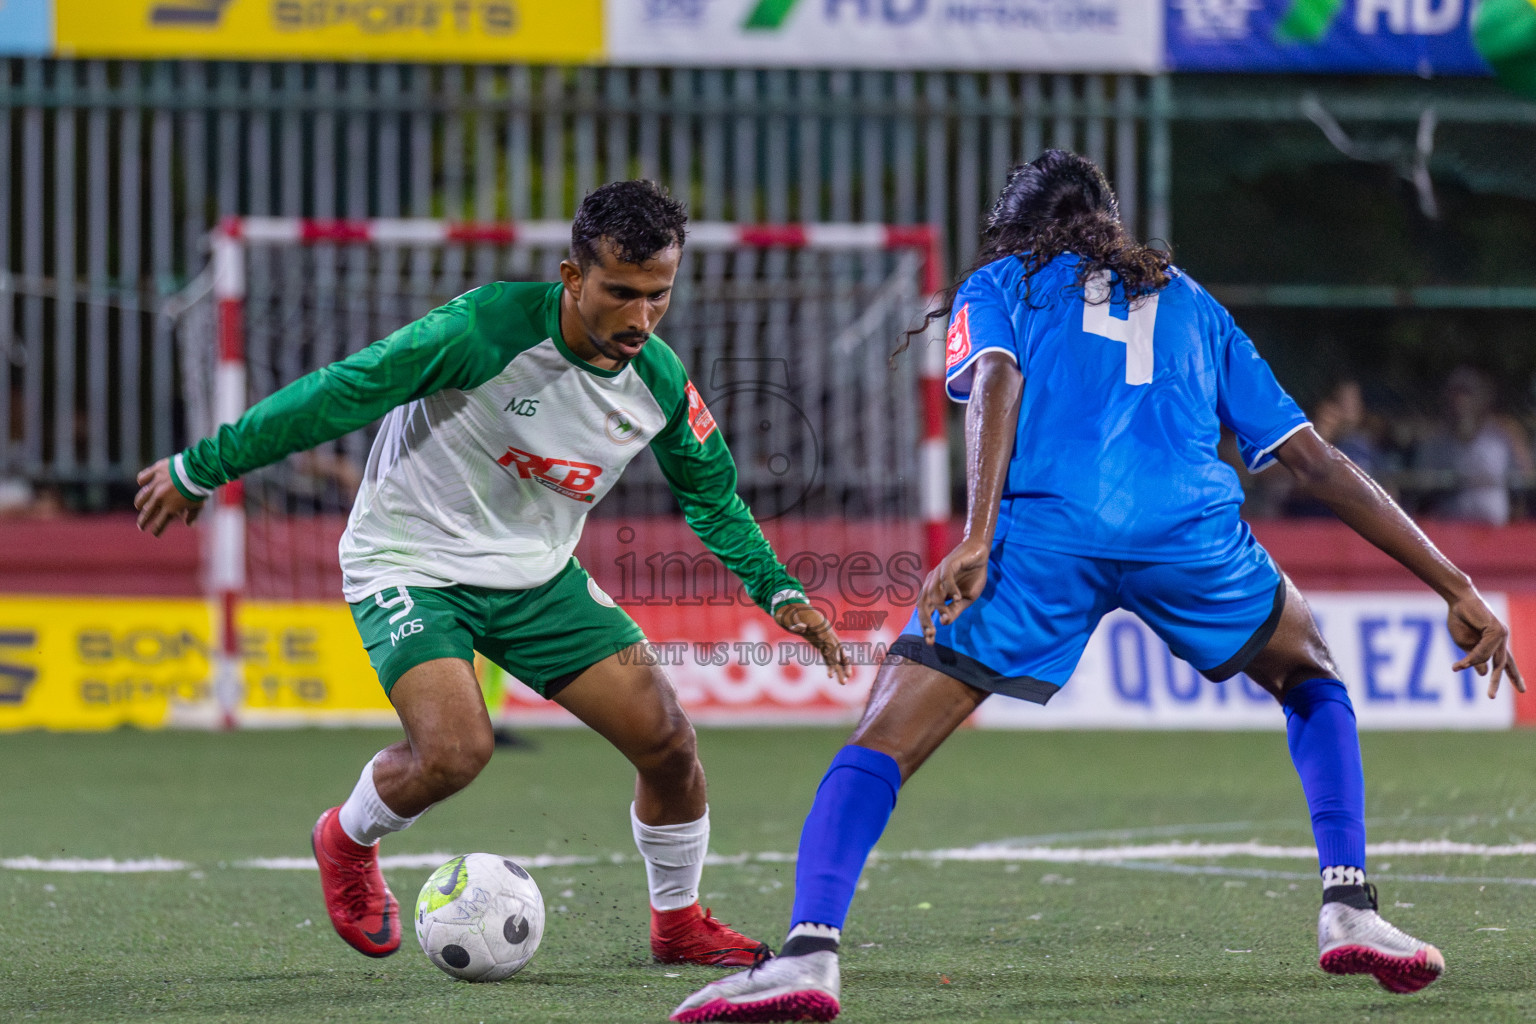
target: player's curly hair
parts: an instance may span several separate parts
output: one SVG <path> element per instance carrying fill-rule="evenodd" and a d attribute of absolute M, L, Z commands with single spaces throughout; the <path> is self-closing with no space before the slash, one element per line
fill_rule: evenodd
<path fill-rule="evenodd" d="M 967 278 L 989 263 L 1012 256 L 1024 263 L 1023 300 L 1029 301 L 1032 276 L 1065 252 L 1080 256 L 1076 285 L 1080 289 L 1090 276 L 1107 269 L 1123 284 L 1127 298 L 1150 294 L 1169 284 L 1170 255 L 1135 240 L 1120 221 L 1118 202 L 1102 170 L 1084 156 L 1051 148 L 1032 161 L 1014 166 L 988 215 L 979 248 L 968 269 L 941 295 L 938 307 L 927 312 L 922 324 L 907 333 L 896 355 L 906 348 L 914 335 L 922 334 L 933 320 L 949 320 L 957 292 Z"/>
<path fill-rule="evenodd" d="M 598 238 L 606 239 L 611 252 L 620 261 L 633 264 L 644 263 L 674 244 L 680 246 L 685 242 L 687 215 L 682 203 L 672 198 L 664 187 L 650 180 L 625 180 L 605 184 L 588 193 L 581 202 L 572 225 L 571 252 L 578 265 L 584 269 L 598 260 Z"/>

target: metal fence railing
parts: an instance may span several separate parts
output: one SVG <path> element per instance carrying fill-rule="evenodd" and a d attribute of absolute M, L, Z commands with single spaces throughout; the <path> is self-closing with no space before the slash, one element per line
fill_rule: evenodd
<path fill-rule="evenodd" d="M 950 264 L 974 248 L 979 216 L 1014 160 L 1050 145 L 1078 148 L 1103 163 L 1115 179 L 1130 223 L 1152 236 L 1167 234 L 1167 143 L 1154 95 L 1161 83 L 1136 76 L 1064 76 L 988 73 L 211 62 L 156 62 L 11 59 L 0 68 L 0 257 L 0 426 L 0 475 L 71 488 L 76 504 L 121 502 L 137 467 L 185 440 L 171 327 L 157 308 L 204 266 L 203 238 L 225 214 L 342 217 L 443 216 L 476 221 L 568 218 L 584 191 L 605 180 L 640 175 L 657 178 L 688 202 L 693 217 L 713 220 L 932 223 L 944 230 Z M 496 253 L 473 247 L 450 256 L 472 280 L 496 272 Z"/>

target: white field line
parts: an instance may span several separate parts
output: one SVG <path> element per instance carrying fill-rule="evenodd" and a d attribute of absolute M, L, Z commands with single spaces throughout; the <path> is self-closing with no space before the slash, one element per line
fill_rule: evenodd
<path fill-rule="evenodd" d="M 536 855 L 532 856 L 514 856 L 510 858 L 526 868 L 535 869 L 587 865 L 607 862 L 624 863 L 630 860 L 638 860 L 637 856 L 616 855 L 608 857 Z M 456 853 L 435 852 L 423 854 L 409 854 L 379 857 L 380 867 L 387 870 L 404 869 L 434 869 L 460 855 Z M 304 857 L 256 858 L 232 862 L 231 867 L 264 870 L 316 870 L 316 863 L 313 856 Z"/>
<path fill-rule="evenodd" d="M 1210 875 L 1240 878 L 1249 878 L 1318 884 L 1318 872 L 1291 872 L 1257 868 L 1230 867 L 1214 865 L 1196 865 L 1149 861 L 1124 861 L 1103 866 L 1156 873 L 1188 875 Z M 1393 872 L 1380 873 L 1371 872 L 1371 878 L 1399 882 L 1449 884 L 1497 884 L 1532 887 L 1536 885 L 1536 878 L 1525 877 L 1428 875 Z"/>
<path fill-rule="evenodd" d="M 1146 870 L 1206 871 L 1201 866 L 1160 865 L 1147 863 L 1193 859 L 1210 860 L 1235 858 L 1309 860 L 1317 856 L 1314 847 L 1273 845 L 1259 842 L 1211 843 L 1192 841 L 1098 847 L 1015 846 L 1007 843 L 985 843 L 970 847 L 883 854 L 876 850 L 875 858 L 937 862 L 990 863 L 1036 862 L 1057 864 L 1120 865 Z M 81 873 L 138 873 L 187 871 L 197 867 L 190 862 L 159 857 L 122 860 L 111 858 L 41 858 L 26 856 L 0 859 L 0 869 Z M 1482 844 L 1437 839 L 1412 841 L 1388 841 L 1368 845 L 1367 854 L 1374 857 L 1433 856 L 1520 857 L 1536 855 L 1536 843 Z M 621 864 L 640 860 L 634 853 L 603 856 L 539 855 L 513 857 L 527 868 L 540 869 L 608 863 Z M 316 868 L 312 857 L 248 858 L 218 865 L 240 869 L 306 871 Z M 431 869 L 455 857 L 455 853 L 435 852 L 385 856 L 379 859 L 384 869 Z M 742 865 L 748 863 L 792 863 L 794 853 L 768 851 L 731 856 L 709 855 L 707 865 Z"/>
<path fill-rule="evenodd" d="M 1316 857 L 1316 848 L 1309 846 L 1280 846 L 1251 841 L 1235 843 L 1206 843 L 1195 841 L 1091 848 L 1073 847 L 1017 847 L 999 844 L 982 844 L 972 847 L 905 853 L 902 858 L 965 862 L 1016 862 L 1029 861 L 1091 864 L 1135 860 L 1201 859 L 1242 857 L 1272 859 L 1302 859 Z M 1367 856 L 1530 856 L 1536 853 L 1536 843 L 1493 845 L 1437 840 L 1381 842 L 1367 845 Z"/>
<path fill-rule="evenodd" d="M 0 859 L 0 867 L 9 870 L 25 870 L 76 873 L 130 873 L 175 872 L 190 870 L 195 866 L 187 862 L 157 857 L 141 859 L 119 860 L 111 858 L 60 858 L 42 859 L 29 856 Z"/>

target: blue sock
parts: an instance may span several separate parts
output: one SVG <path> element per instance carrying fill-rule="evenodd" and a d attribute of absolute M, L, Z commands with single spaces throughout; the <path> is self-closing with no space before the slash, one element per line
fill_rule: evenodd
<path fill-rule="evenodd" d="M 885 753 L 855 745 L 846 745 L 837 753 L 822 780 L 801 835 L 796 871 L 796 891 L 791 924 L 814 923 L 841 929 L 867 857 L 884 830 L 895 805 L 902 777 L 896 761 Z"/>
<path fill-rule="evenodd" d="M 1337 680 L 1322 678 L 1308 680 L 1291 690 L 1282 702 L 1287 718 L 1288 746 L 1308 802 L 1321 871 L 1338 867 L 1359 868 L 1362 881 L 1365 862 L 1364 790 L 1363 771 L 1354 711 L 1345 686 Z"/>

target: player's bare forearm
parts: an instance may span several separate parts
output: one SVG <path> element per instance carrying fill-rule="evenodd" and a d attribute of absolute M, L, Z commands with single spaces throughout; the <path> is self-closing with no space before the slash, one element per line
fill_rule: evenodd
<path fill-rule="evenodd" d="M 981 354 L 976 363 L 966 418 L 968 506 L 965 537 L 928 575 L 919 594 L 918 615 L 925 642 L 935 643 L 936 624 L 950 625 L 981 594 L 986 582 L 988 558 L 999 517 L 1001 497 L 1014 447 L 1023 377 L 1011 358 L 995 352 Z"/>
<path fill-rule="evenodd" d="M 1403 565 L 1450 603 L 1474 592 L 1471 580 L 1437 549 L 1433 543 L 1384 490 L 1344 454 L 1320 438 L 1310 426 L 1294 435 L 1275 451 L 1277 459 L 1293 474 L 1300 489 L 1332 510 L 1351 529 Z"/>
<path fill-rule="evenodd" d="M 966 470 L 968 505 L 965 538 L 985 550 L 989 549 L 996 529 L 1001 497 L 1014 445 L 1023 379 L 1016 363 L 999 352 L 987 352 L 978 357 L 966 417 Z"/>
<path fill-rule="evenodd" d="M 1301 490 L 1328 506 L 1345 524 L 1410 570 L 1448 602 L 1448 627 L 1454 640 L 1467 654 L 1452 666 L 1458 671 L 1470 667 L 1489 677 L 1488 697 L 1493 697 L 1506 673 L 1516 689 L 1524 693 L 1525 685 L 1508 647 L 1509 631 L 1483 599 L 1469 577 L 1444 556 L 1388 494 L 1346 456 L 1325 442 L 1308 426 L 1276 450 L 1276 457 L 1295 477 Z"/>

